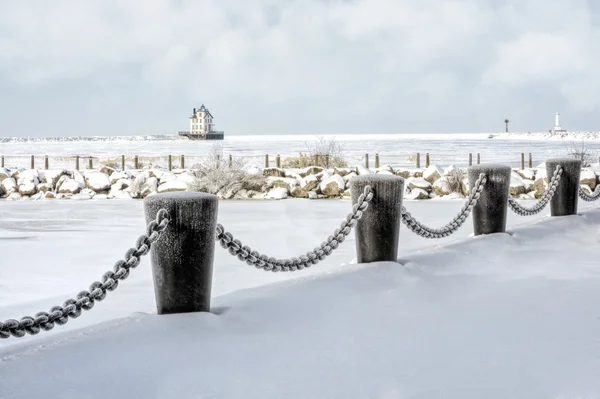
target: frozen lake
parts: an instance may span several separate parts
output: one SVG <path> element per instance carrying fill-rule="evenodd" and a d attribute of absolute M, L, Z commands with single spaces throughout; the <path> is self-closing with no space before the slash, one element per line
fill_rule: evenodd
<path fill-rule="evenodd" d="M 543 136 L 512 135 L 495 134 L 495 138 L 489 139 L 487 134 L 406 134 L 332 135 L 323 137 L 334 138 L 341 146 L 350 164 L 363 163 L 364 153 L 370 154 L 372 166 L 375 153 L 379 153 L 381 164 L 406 167 L 415 165 L 415 153 L 422 153 L 421 164 L 425 164 L 424 153 L 430 153 L 432 163 L 442 166 L 453 164 L 467 165 L 469 152 L 473 154 L 473 162 L 477 161 L 476 154 L 480 153 L 482 163 L 499 162 L 515 167 L 520 165 L 520 153 L 532 153 L 534 166 L 551 157 L 564 156 L 567 151 L 565 142 L 557 138 L 549 139 Z M 186 155 L 186 165 L 190 166 L 199 161 L 203 156 L 212 151 L 215 141 L 190 141 L 186 139 L 152 140 L 141 137 L 124 139 L 104 137 L 95 141 L 85 140 L 53 141 L 18 141 L 0 142 L 0 155 L 5 155 L 5 166 L 29 167 L 31 155 L 37 156 L 36 165 L 43 165 L 43 155 L 49 155 L 51 166 L 74 168 L 74 155 L 95 157 L 95 162 L 120 162 L 122 154 L 127 157 L 127 163 L 131 165 L 133 156 L 138 155 L 141 162 L 151 162 L 166 165 L 166 155 L 175 155 L 174 166 L 179 164 L 179 155 Z M 275 155 L 294 156 L 307 151 L 306 142 L 315 142 L 317 135 L 264 135 L 260 136 L 226 136 L 225 140 L 219 142 L 226 156 L 243 157 L 252 163 L 263 166 L 265 154 L 269 154 L 273 166 Z M 600 153 L 600 140 L 587 140 L 586 145 L 593 153 Z M 88 164 L 82 160 L 81 168 Z M 581 144 L 578 138 L 574 143 Z"/>

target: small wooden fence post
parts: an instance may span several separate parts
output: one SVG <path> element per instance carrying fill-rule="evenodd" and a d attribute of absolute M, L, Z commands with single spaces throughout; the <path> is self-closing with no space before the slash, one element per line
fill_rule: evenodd
<path fill-rule="evenodd" d="M 420 153 L 416 153 L 416 168 L 419 169 L 420 169 L 421 165 L 420 160 Z"/>
<path fill-rule="evenodd" d="M 378 153 L 376 153 L 375 156 L 375 167 L 376 169 L 380 167 L 380 158 Z"/>
<path fill-rule="evenodd" d="M 30 163 L 31 169 L 35 169 L 35 162 L 34 155 L 31 155 L 31 159 Z"/>
<path fill-rule="evenodd" d="M 233 161 L 232 154 L 229 154 L 229 168 L 233 168 Z"/>
<path fill-rule="evenodd" d="M 429 153 L 426 153 L 426 167 L 427 169 L 430 165 L 430 157 Z"/>
<path fill-rule="evenodd" d="M 88 163 L 88 169 L 93 169 L 93 157 L 91 156 L 89 156 Z"/>
<path fill-rule="evenodd" d="M 480 153 L 477 153 L 477 163 L 478 165 L 481 164 L 481 160 Z"/>
<path fill-rule="evenodd" d="M 522 151 L 521 156 L 521 170 L 524 170 L 525 168 L 525 155 Z"/>
<path fill-rule="evenodd" d="M 277 168 L 281 168 L 281 161 L 280 156 L 278 153 L 276 156 L 276 166 Z"/>
<path fill-rule="evenodd" d="M 168 170 L 171 171 L 172 169 L 172 155 L 168 155 Z"/>
<path fill-rule="evenodd" d="M 139 169 L 139 162 L 138 155 L 135 155 L 134 158 L 134 169 L 137 170 Z"/>
<path fill-rule="evenodd" d="M 121 161 L 122 171 L 125 171 L 126 170 L 125 159 L 125 155 L 122 155 L 121 157 Z"/>
<path fill-rule="evenodd" d="M 325 156 L 325 165 L 326 169 L 329 169 L 330 165 L 330 156 L 331 155 L 327 154 Z"/>
<path fill-rule="evenodd" d="M 75 168 L 78 172 L 80 168 L 80 156 L 78 155 L 76 155 L 75 160 Z"/>
<path fill-rule="evenodd" d="M 472 166 L 472 153 L 469 153 L 468 161 L 468 165 L 471 166 Z"/>
<path fill-rule="evenodd" d="M 49 169 L 49 159 L 47 155 L 45 155 L 44 160 L 44 169 L 47 170 Z"/>
<path fill-rule="evenodd" d="M 368 170 L 369 166 L 369 155 L 367 152 L 365 155 L 365 166 Z"/>
<path fill-rule="evenodd" d="M 180 167 L 181 169 L 185 169 L 185 157 L 182 153 L 180 156 Z"/>
<path fill-rule="evenodd" d="M 532 153 L 529 153 L 528 156 L 528 167 L 531 168 L 533 167 L 532 157 Z"/>
<path fill-rule="evenodd" d="M 5 162 L 4 155 L 2 155 L 1 158 L 1 165 L 0 165 L 1 167 L 5 167 Z"/>
<path fill-rule="evenodd" d="M 265 168 L 269 168 L 269 156 L 267 153 L 265 156 Z"/>

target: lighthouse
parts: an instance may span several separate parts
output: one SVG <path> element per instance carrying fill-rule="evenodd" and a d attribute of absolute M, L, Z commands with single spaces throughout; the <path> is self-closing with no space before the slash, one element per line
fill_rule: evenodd
<path fill-rule="evenodd" d="M 560 114 L 557 112 L 555 115 L 555 125 L 553 129 L 552 128 L 553 133 L 563 133 L 567 131 L 563 129 L 560 123 Z"/>

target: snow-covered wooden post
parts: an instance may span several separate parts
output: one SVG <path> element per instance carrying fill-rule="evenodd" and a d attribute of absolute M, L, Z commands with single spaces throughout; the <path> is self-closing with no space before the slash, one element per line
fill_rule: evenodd
<path fill-rule="evenodd" d="M 93 169 L 93 160 L 92 156 L 89 156 L 88 163 L 88 169 Z"/>
<path fill-rule="evenodd" d="M 472 212 L 474 231 L 474 235 L 498 233 L 502 233 L 506 231 L 506 227 L 508 204 L 508 199 L 511 177 L 511 168 L 508 166 L 492 164 L 479 164 L 468 168 L 468 172 L 469 188 L 473 189 L 476 181 L 482 172 L 488 177 L 479 199 L 473 208 Z"/>
<path fill-rule="evenodd" d="M 125 171 L 126 167 L 125 162 L 125 155 L 122 155 L 121 158 L 121 163 L 122 171 Z"/>
<path fill-rule="evenodd" d="M 34 155 L 31 155 L 30 167 L 31 169 L 35 169 L 35 160 Z"/>
<path fill-rule="evenodd" d="M 80 169 L 80 157 L 78 154 L 75 158 L 75 169 L 78 170 Z"/>
<path fill-rule="evenodd" d="M 211 288 L 218 206 L 217 197 L 211 194 L 196 192 L 169 192 L 146 197 L 144 201 L 146 221 L 154 220 L 160 209 L 167 209 L 170 221 L 161 238 L 153 244 L 151 251 L 151 259 L 157 309 L 158 314 L 163 314 L 210 311 Z"/>
<path fill-rule="evenodd" d="M 172 155 L 168 155 L 168 170 L 171 171 L 172 169 Z"/>
<path fill-rule="evenodd" d="M 364 158 L 365 160 L 365 168 L 369 169 L 369 155 L 370 154 L 366 153 Z"/>
<path fill-rule="evenodd" d="M 560 165 L 563 171 L 555 192 L 550 202 L 551 216 L 560 216 L 573 215 L 577 214 L 578 199 L 578 195 L 580 183 L 581 165 L 581 161 L 573 158 L 555 158 L 546 161 L 546 169 L 548 181 L 550 181 L 557 166 Z"/>
<path fill-rule="evenodd" d="M 5 167 L 5 159 L 3 154 L 1 157 L 0 163 L 0 167 Z"/>
<path fill-rule="evenodd" d="M 47 155 L 45 155 L 44 158 L 44 169 L 47 170 L 49 169 L 49 159 Z"/>
<path fill-rule="evenodd" d="M 180 167 L 181 169 L 185 169 L 185 155 L 181 154 L 183 155 L 180 155 Z"/>
<path fill-rule="evenodd" d="M 350 187 L 352 203 L 356 204 L 359 196 L 363 193 L 365 186 L 370 186 L 373 192 L 373 197 L 362 217 L 357 223 L 355 230 L 357 259 L 358 263 L 365 263 L 383 261 L 397 261 L 399 236 L 401 221 L 404 186 L 404 179 L 398 176 L 388 175 L 369 174 L 353 177 L 350 181 Z"/>

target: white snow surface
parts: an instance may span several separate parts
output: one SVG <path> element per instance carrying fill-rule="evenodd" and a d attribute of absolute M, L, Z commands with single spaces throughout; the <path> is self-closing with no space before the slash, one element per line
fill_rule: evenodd
<path fill-rule="evenodd" d="M 35 336 L 0 341 L 0 398 L 487 398 L 596 398 L 600 393 L 600 264 L 596 254 L 600 238 L 600 212 L 593 203 L 580 203 L 580 215 L 552 219 L 547 212 L 527 218 L 509 213 L 509 233 L 473 237 L 470 219 L 454 236 L 432 242 L 401 229 L 399 263 L 351 264 L 356 252 L 353 233 L 328 259 L 304 271 L 289 274 L 261 272 L 242 263 L 217 245 L 214 272 L 212 313 L 156 316 L 149 257 L 107 298 L 77 319 Z M 142 201 L 112 203 L 89 201 L 24 202 L 4 202 L 0 214 L 0 321 L 44 311 L 81 291 L 110 268 L 145 229 Z M 316 246 L 336 228 L 350 208 L 350 201 L 221 201 L 218 220 L 243 243 L 277 258 L 295 256 Z M 433 227 L 444 225 L 461 207 L 464 200 L 440 200 L 432 202 L 404 202 L 415 218 Z"/>

